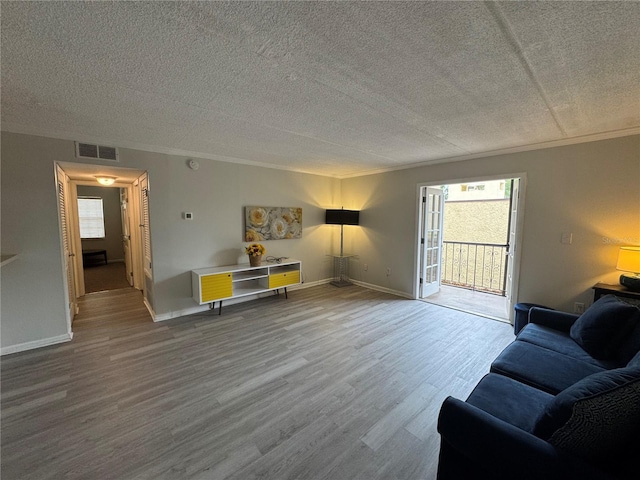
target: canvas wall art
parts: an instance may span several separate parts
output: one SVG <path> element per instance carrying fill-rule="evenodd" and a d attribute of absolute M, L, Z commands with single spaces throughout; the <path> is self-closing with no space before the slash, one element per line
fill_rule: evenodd
<path fill-rule="evenodd" d="M 302 235 L 302 208 L 290 207 L 277 207 L 247 206 L 245 209 L 245 241 L 250 242 L 268 240 L 291 239 L 299 239 Z"/>

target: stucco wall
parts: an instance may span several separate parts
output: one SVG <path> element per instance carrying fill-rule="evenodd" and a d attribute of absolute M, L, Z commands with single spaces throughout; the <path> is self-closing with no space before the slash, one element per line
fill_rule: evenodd
<path fill-rule="evenodd" d="M 509 215 L 509 198 L 499 200 L 457 201 L 445 201 L 444 229 L 443 236 L 445 241 L 506 244 Z"/>

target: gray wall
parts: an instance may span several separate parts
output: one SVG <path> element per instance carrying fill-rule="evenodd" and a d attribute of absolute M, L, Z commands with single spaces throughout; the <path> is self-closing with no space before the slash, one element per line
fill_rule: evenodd
<path fill-rule="evenodd" d="M 159 317 L 168 318 L 198 307 L 191 298 L 190 269 L 245 262 L 243 231 L 244 205 L 255 205 L 303 207 L 303 239 L 264 242 L 268 255 L 292 257 L 302 261 L 305 282 L 324 281 L 332 277 L 332 265 L 327 255 L 339 249 L 339 230 L 324 224 L 324 209 L 340 207 L 340 181 L 332 178 L 200 159 L 200 170 L 194 171 L 187 167 L 188 158 L 121 148 L 119 164 L 97 161 L 93 163 L 148 171 L 150 182 L 150 208 L 154 282 L 152 290 L 152 308 Z M 2 132 L 2 252 L 20 254 L 17 260 L 2 268 L 1 348 L 54 338 L 67 334 L 65 310 L 64 279 L 54 176 L 54 162 L 76 162 L 73 141 Z M 194 220 L 186 221 L 181 217 L 184 211 L 194 212 Z"/>
<path fill-rule="evenodd" d="M 509 179 L 514 173 L 525 172 L 527 176 L 521 265 L 518 301 L 540 303 L 571 312 L 575 301 L 590 303 L 593 297 L 591 288 L 596 282 L 618 283 L 619 273 L 615 269 L 619 244 L 640 244 L 640 135 L 621 138 L 429 166 L 343 180 L 342 186 L 344 208 L 361 209 L 361 226 L 349 235 L 349 250 L 359 254 L 359 263 L 350 271 L 353 277 L 364 282 L 383 286 L 409 295 L 413 292 L 416 225 L 417 191 L 419 183 L 445 184 L 491 176 Z M 573 232 L 573 245 L 567 245 L 560 242 L 562 232 Z M 392 267 L 392 276 L 386 276 L 385 268 Z M 363 263 L 368 263 L 368 271 L 362 268 Z"/>
<path fill-rule="evenodd" d="M 304 278 L 308 283 L 332 278 L 332 264 L 326 255 L 339 251 L 339 227 L 323 225 L 325 208 L 362 209 L 361 227 L 345 227 L 345 251 L 360 255 L 351 273 L 356 279 L 410 295 L 413 290 L 414 250 L 417 184 L 424 182 L 444 183 L 493 175 L 505 177 L 524 171 L 528 177 L 519 301 L 539 302 L 570 311 L 573 301 L 591 301 L 590 287 L 597 281 L 617 282 L 615 267 L 618 239 L 629 239 L 640 245 L 640 135 L 617 139 L 398 171 L 344 180 L 201 159 L 199 171 L 189 170 L 183 157 L 121 148 L 119 166 L 149 171 L 150 184 L 150 210 L 154 275 L 153 308 L 157 315 L 172 316 L 196 306 L 191 298 L 190 269 L 243 262 L 243 206 L 251 205 L 303 207 L 303 239 L 265 242 L 268 254 L 302 259 Z M 53 339 L 66 335 L 64 279 L 54 177 L 54 161 L 75 162 L 73 141 L 2 132 L 2 219 L 1 230 L 2 252 L 20 254 L 19 258 L 1 270 L 1 348 Z M 560 244 L 560 234 L 566 231 L 574 232 L 574 245 Z M 183 211 L 194 212 L 194 221 L 181 220 Z M 384 268 L 391 266 L 393 275 L 386 277 Z M 362 263 L 369 263 L 368 273 L 361 270 Z"/>

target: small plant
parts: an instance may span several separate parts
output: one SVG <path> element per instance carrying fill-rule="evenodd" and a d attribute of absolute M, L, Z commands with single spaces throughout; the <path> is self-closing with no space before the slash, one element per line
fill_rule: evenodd
<path fill-rule="evenodd" d="M 263 255 L 266 253 L 266 249 L 263 245 L 256 243 L 254 243 L 244 248 L 247 255 L 252 256 L 258 256 Z"/>

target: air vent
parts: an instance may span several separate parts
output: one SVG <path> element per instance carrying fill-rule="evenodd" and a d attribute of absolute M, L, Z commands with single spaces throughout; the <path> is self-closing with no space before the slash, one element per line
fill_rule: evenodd
<path fill-rule="evenodd" d="M 76 156 L 79 158 L 87 158 L 114 161 L 118 162 L 118 152 L 116 147 L 104 146 L 99 145 L 75 142 L 76 150 Z"/>

